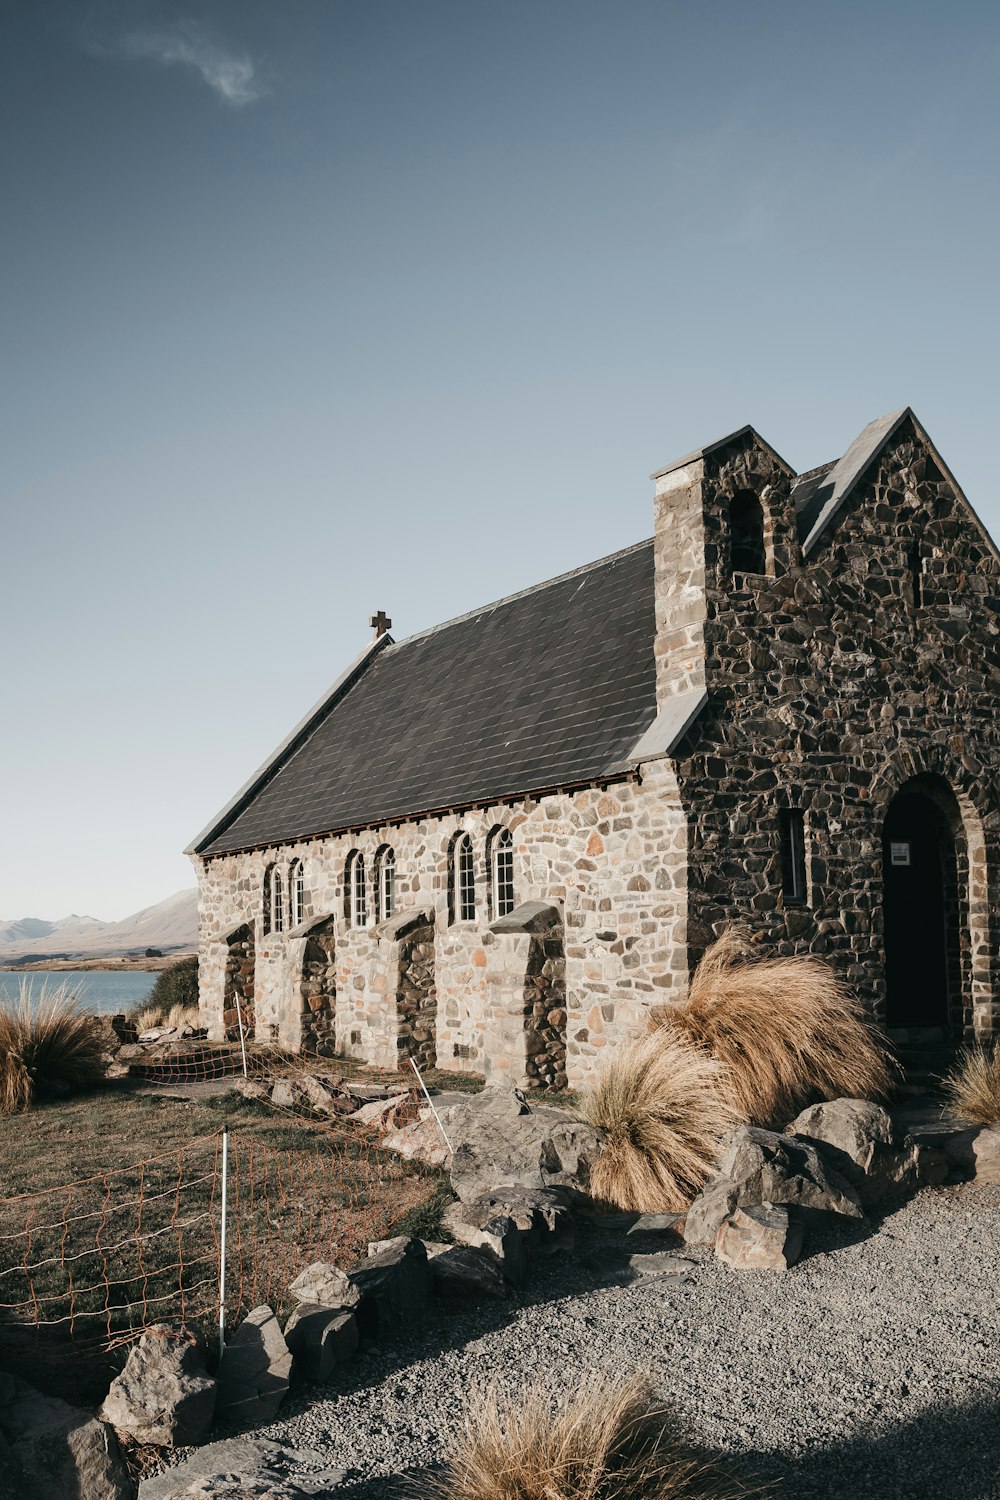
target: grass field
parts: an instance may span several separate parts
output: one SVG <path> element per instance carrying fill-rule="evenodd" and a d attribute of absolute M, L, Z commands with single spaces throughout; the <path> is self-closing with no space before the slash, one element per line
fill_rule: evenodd
<path fill-rule="evenodd" d="M 229 1128 L 227 1259 L 229 1327 L 261 1301 L 287 1311 L 287 1284 L 305 1265 L 322 1258 L 346 1267 L 365 1255 L 367 1242 L 405 1226 L 408 1213 L 427 1217 L 431 1201 L 441 1196 L 442 1175 L 380 1150 L 374 1140 L 343 1120 L 312 1124 L 230 1092 L 183 1100 L 122 1085 L 70 1101 L 38 1107 L 28 1115 L 0 1120 L 0 1325 L 36 1324 L 47 1337 L 95 1349 L 158 1320 L 211 1330 L 217 1321 L 221 1192 L 221 1133 L 224 1122 Z"/>

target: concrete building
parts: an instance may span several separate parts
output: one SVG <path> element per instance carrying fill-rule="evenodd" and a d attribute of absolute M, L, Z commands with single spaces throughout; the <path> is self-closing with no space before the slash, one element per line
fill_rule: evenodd
<path fill-rule="evenodd" d="M 216 1037 L 234 1030 L 238 1012 L 261 1040 L 393 1066 L 405 1057 L 529 1085 L 580 1085 L 653 1004 L 683 995 L 690 970 L 715 933 L 738 919 L 769 952 L 824 954 L 882 1022 L 910 1040 L 988 1037 L 998 1028 L 998 966 L 1000 554 L 911 410 L 872 422 L 839 459 L 799 475 L 749 426 L 657 472 L 652 540 L 397 643 L 379 614 L 373 641 L 190 849 L 199 886 L 203 1015 Z"/>

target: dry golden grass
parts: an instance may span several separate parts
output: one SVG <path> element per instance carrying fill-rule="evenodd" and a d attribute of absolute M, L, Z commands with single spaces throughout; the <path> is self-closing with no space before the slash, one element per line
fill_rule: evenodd
<path fill-rule="evenodd" d="M 0 1115 L 11 1115 L 28 1109 L 38 1098 L 61 1097 L 91 1088 L 103 1078 L 105 1069 L 103 1038 L 93 1020 L 82 1012 L 77 998 L 64 985 L 33 987 L 30 981 L 23 980 L 17 1003 L 0 1005 Z"/>
<path fill-rule="evenodd" d="M 840 1097 L 883 1099 L 893 1086 L 895 1069 L 882 1036 L 866 1021 L 862 1008 L 826 963 L 813 957 L 755 958 L 742 932 L 731 928 L 707 951 L 692 978 L 687 999 L 659 1007 L 650 1014 L 655 1031 L 685 1038 L 705 1049 L 724 1066 L 724 1087 L 741 1118 L 757 1125 L 783 1127 L 808 1103 Z"/>
<path fill-rule="evenodd" d="M 165 1022 L 166 1026 L 181 1029 L 187 1026 L 198 1027 L 200 1023 L 198 1007 L 178 1003 L 171 1006 L 167 1014 Z"/>
<path fill-rule="evenodd" d="M 667 1411 L 652 1400 L 647 1382 L 641 1377 L 615 1382 L 591 1376 L 574 1394 L 562 1397 L 554 1404 L 548 1390 L 538 1385 L 521 1393 L 516 1404 L 502 1404 L 492 1390 L 473 1398 L 466 1414 L 465 1430 L 442 1478 L 422 1491 L 422 1500 L 430 1495 L 439 1500 L 733 1500 L 748 1493 L 744 1487 L 694 1450 Z"/>
<path fill-rule="evenodd" d="M 595 1196 L 626 1211 L 649 1212 L 682 1211 L 715 1169 L 721 1140 L 739 1121 L 723 1090 L 723 1070 L 706 1052 L 680 1035 L 660 1028 L 655 1034 L 623 1046 L 608 1060 L 593 1090 L 581 1100 L 586 1118 L 606 1132 L 606 1142 L 591 1171 L 591 1190 Z"/>
<path fill-rule="evenodd" d="M 132 1013 L 130 1018 L 136 1026 L 139 1034 L 145 1031 L 163 1025 L 163 1011 L 157 1006 L 147 1006 L 142 1009 Z"/>
<path fill-rule="evenodd" d="M 951 1072 L 941 1082 L 947 1110 L 976 1123 L 991 1125 L 1000 1123 L 1000 1047 L 995 1044 L 992 1048 L 976 1047 L 963 1050 Z"/>

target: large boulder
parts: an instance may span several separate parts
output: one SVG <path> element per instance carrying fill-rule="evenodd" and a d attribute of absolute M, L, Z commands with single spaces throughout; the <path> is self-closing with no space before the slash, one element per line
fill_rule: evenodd
<path fill-rule="evenodd" d="M 576 1226 L 571 1209 L 572 1192 L 562 1187 L 535 1188 L 514 1184 L 493 1188 L 465 1202 L 453 1206 L 466 1225 L 482 1228 L 499 1216 L 511 1219 L 523 1237 L 525 1249 L 530 1252 L 550 1253 L 573 1250 L 576 1238 Z"/>
<path fill-rule="evenodd" d="M 451 1244 L 436 1250 L 428 1257 L 435 1294 L 447 1301 L 475 1301 L 485 1299 L 502 1300 L 510 1294 L 500 1261 L 488 1248 L 462 1244 Z"/>
<path fill-rule="evenodd" d="M 421 1328 L 429 1311 L 432 1281 L 425 1248 L 420 1240 L 401 1237 L 387 1243 L 384 1248 L 350 1273 L 350 1279 L 359 1292 L 358 1320 L 361 1332 L 374 1338 L 391 1340 Z"/>
<path fill-rule="evenodd" d="M 891 1116 L 882 1108 L 869 1100 L 842 1098 L 808 1107 L 787 1127 L 786 1134 L 816 1142 L 828 1164 L 853 1186 L 863 1207 L 868 1208 L 886 1198 L 912 1193 L 927 1182 L 941 1179 L 936 1158 L 910 1140 L 897 1145 Z"/>
<path fill-rule="evenodd" d="M 720 1260 L 737 1269 L 789 1270 L 798 1258 L 802 1247 L 803 1233 L 801 1223 L 784 1208 L 770 1203 L 743 1208 L 738 1207 L 719 1225 L 715 1245 L 716 1255 Z"/>
<path fill-rule="evenodd" d="M 196 1346 L 188 1339 L 176 1336 L 170 1329 L 156 1328 L 144 1335 L 131 1349 L 122 1373 L 113 1381 L 99 1415 L 113 1426 L 118 1435 L 136 1443 L 167 1447 L 196 1445 L 204 1437 L 212 1423 L 216 1398 L 216 1381 L 206 1373 Z"/>
<path fill-rule="evenodd" d="M 833 1169 L 826 1166 L 816 1147 L 806 1140 L 744 1125 L 731 1135 L 719 1161 L 719 1176 L 737 1187 L 737 1202 L 740 1207 L 756 1206 L 766 1202 L 795 1207 L 807 1214 L 833 1214 L 852 1219 L 864 1218 L 863 1209 L 855 1189 Z"/>
<path fill-rule="evenodd" d="M 333 1263 L 325 1262 L 316 1262 L 304 1269 L 289 1286 L 289 1291 L 295 1302 L 321 1306 L 331 1309 L 349 1310 L 357 1307 L 360 1300 L 360 1293 L 347 1274 Z"/>
<path fill-rule="evenodd" d="M 468 1202 L 499 1185 L 516 1184 L 534 1188 L 562 1185 L 586 1194 L 589 1186 L 591 1164 L 600 1152 L 603 1133 L 587 1122 L 554 1106 L 530 1105 L 521 1090 L 492 1088 L 468 1097 L 452 1109 L 448 1131 L 454 1150 L 451 1165 L 451 1183 L 459 1198 Z"/>
<path fill-rule="evenodd" d="M 980 1130 L 973 1143 L 973 1149 L 975 1168 L 974 1174 L 977 1183 L 1000 1185 L 1000 1126 L 991 1126 Z"/>
<path fill-rule="evenodd" d="M 739 1187 L 727 1178 L 716 1178 L 709 1182 L 691 1204 L 686 1217 L 683 1237 L 686 1244 L 694 1246 L 714 1246 L 719 1228 L 737 1205 L 739 1198 Z"/>
<path fill-rule="evenodd" d="M 295 1448 L 262 1438 L 246 1436 L 222 1439 L 197 1448 L 173 1468 L 145 1478 L 140 1485 L 139 1500 L 304 1500 L 308 1496 L 338 1491 L 344 1479 L 343 1472 L 329 1469 L 325 1455 L 314 1449 Z M 302 1475 L 301 1484 L 289 1476 L 290 1469 Z"/>
<path fill-rule="evenodd" d="M 224 1348 L 217 1375 L 218 1387 L 216 1414 L 220 1419 L 245 1426 L 264 1424 L 275 1416 L 288 1390 L 293 1360 L 274 1312 L 269 1306 L 260 1306 L 250 1313 Z"/>
<path fill-rule="evenodd" d="M 467 1205 L 456 1203 L 449 1206 L 442 1215 L 442 1226 L 458 1245 L 488 1250 L 500 1266 L 507 1281 L 514 1286 L 520 1286 L 524 1279 L 527 1267 L 526 1240 L 528 1236 L 522 1233 L 513 1218 L 508 1215 L 497 1213 L 491 1218 L 476 1216 L 481 1222 L 470 1223 L 464 1211 Z"/>
<path fill-rule="evenodd" d="M 357 1350 L 359 1339 L 357 1320 L 352 1311 L 334 1309 L 317 1304 L 299 1303 L 290 1315 L 284 1330 L 285 1340 L 294 1358 L 296 1367 L 308 1380 L 326 1382 L 336 1367 L 349 1361 Z"/>
<path fill-rule="evenodd" d="M 83 1410 L 54 1397 L 45 1396 L 24 1382 L 17 1379 L 14 1398 L 0 1406 L 0 1430 L 8 1445 L 7 1465 L 22 1471 L 14 1494 L 21 1500 L 53 1500 L 57 1497 L 83 1497 L 87 1500 L 134 1500 L 137 1489 L 122 1460 L 113 1428 Z"/>

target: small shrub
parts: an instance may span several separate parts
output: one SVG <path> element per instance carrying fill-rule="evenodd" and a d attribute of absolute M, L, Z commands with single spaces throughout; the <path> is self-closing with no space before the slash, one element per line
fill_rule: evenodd
<path fill-rule="evenodd" d="M 591 1171 L 591 1189 L 596 1196 L 624 1210 L 642 1212 L 681 1211 L 700 1190 L 716 1165 L 721 1140 L 739 1121 L 723 1090 L 721 1065 L 682 1036 L 663 1030 L 618 1049 L 604 1068 L 593 1091 L 583 1098 L 583 1111 L 588 1119 L 606 1132 L 606 1142 Z"/>
<path fill-rule="evenodd" d="M 708 949 L 692 977 L 687 999 L 655 1008 L 650 1017 L 653 1028 L 686 1038 L 723 1064 L 726 1092 L 741 1118 L 757 1125 L 783 1127 L 808 1103 L 840 1097 L 883 1099 L 894 1082 L 894 1067 L 882 1036 L 866 1021 L 862 1008 L 825 962 L 811 957 L 757 958 L 742 932 L 733 928 Z"/>
<path fill-rule="evenodd" d="M 1000 1124 L 1000 1046 L 994 1044 L 992 1048 L 978 1047 L 964 1049 L 951 1072 L 941 1081 L 947 1109 L 964 1118 L 985 1125 Z"/>
<path fill-rule="evenodd" d="M 175 1006 L 197 1009 L 199 1001 L 198 978 L 198 955 L 189 955 L 178 960 L 159 973 L 148 999 L 150 1004 L 158 1006 L 166 1013 Z"/>
<path fill-rule="evenodd" d="M 449 1204 L 455 1201 L 455 1195 L 448 1183 L 442 1182 L 425 1201 L 410 1208 L 392 1225 L 391 1232 L 394 1236 L 405 1235 L 414 1238 L 440 1242 L 446 1238 L 442 1223 L 442 1215 Z"/>
<path fill-rule="evenodd" d="M 443 1476 L 421 1492 L 441 1500 L 733 1500 L 747 1491 L 714 1463 L 703 1458 L 685 1438 L 669 1413 L 652 1400 L 646 1380 L 639 1377 L 617 1382 L 591 1376 L 573 1395 L 563 1395 L 555 1404 L 546 1388 L 535 1386 L 522 1392 L 515 1403 L 502 1404 L 492 1390 L 471 1399 L 461 1438 Z"/>
<path fill-rule="evenodd" d="M 36 1100 L 82 1092 L 99 1084 L 105 1073 L 104 1044 L 100 1031 L 91 1017 L 82 1012 L 80 1002 L 64 985 L 34 989 L 30 981 L 23 980 L 16 1004 L 0 1004 L 0 1114 L 9 1115 L 29 1109 Z"/>

